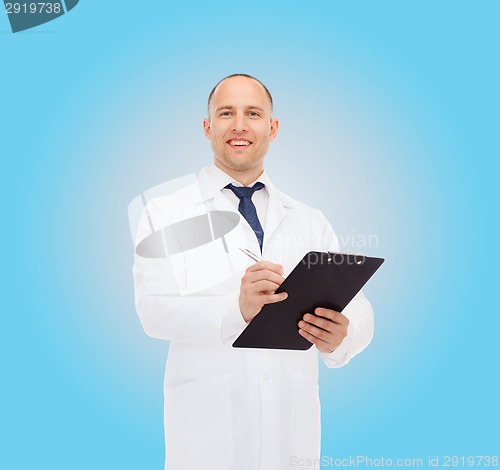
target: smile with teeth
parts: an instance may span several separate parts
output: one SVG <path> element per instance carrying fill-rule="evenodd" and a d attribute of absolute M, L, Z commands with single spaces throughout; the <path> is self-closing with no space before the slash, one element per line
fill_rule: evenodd
<path fill-rule="evenodd" d="M 228 141 L 228 143 L 229 145 L 239 147 L 245 147 L 250 145 L 251 143 L 250 141 L 244 140 L 232 140 Z"/>

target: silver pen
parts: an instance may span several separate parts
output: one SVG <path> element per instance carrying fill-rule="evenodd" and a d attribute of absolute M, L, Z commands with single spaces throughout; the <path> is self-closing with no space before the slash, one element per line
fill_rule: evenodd
<path fill-rule="evenodd" d="M 241 251 L 249 257 L 256 262 L 259 262 L 263 260 L 249 250 L 245 248 L 239 248 Z M 285 276 L 280 276 L 284 279 L 285 279 Z"/>
<path fill-rule="evenodd" d="M 249 257 L 256 262 L 259 262 L 263 260 L 249 250 L 245 248 L 240 248 L 241 251 Z"/>

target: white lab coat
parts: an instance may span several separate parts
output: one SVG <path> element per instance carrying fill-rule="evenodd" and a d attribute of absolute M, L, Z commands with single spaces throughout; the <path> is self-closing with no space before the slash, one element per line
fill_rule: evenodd
<path fill-rule="evenodd" d="M 143 258 L 136 255 L 133 269 L 137 311 L 145 332 L 152 337 L 170 340 L 164 384 L 165 409 L 166 469 L 203 468 L 207 470 L 281 470 L 292 468 L 292 458 L 315 460 L 320 458 L 320 406 L 318 394 L 318 351 L 315 346 L 306 351 L 292 351 L 232 348 L 232 343 L 246 326 L 238 307 L 238 298 L 242 272 L 225 282 L 195 295 L 181 296 L 170 267 L 165 260 Z M 290 198 L 270 184 L 267 188 L 269 197 L 262 258 L 283 264 L 286 276 L 309 250 L 339 251 L 337 237 L 322 213 Z M 167 197 L 155 199 L 148 204 L 149 213 L 156 226 L 162 226 L 208 210 L 237 211 L 225 193 L 214 188 L 204 168 L 198 177 L 197 183 Z M 360 292 L 342 312 L 350 319 L 347 338 L 332 354 L 320 354 L 328 367 L 341 367 L 369 344 L 373 334 L 373 314 L 370 304 Z M 254 232 L 242 217 L 247 248 L 256 253 L 260 251 Z M 149 231 L 144 218 L 135 241 L 140 241 Z M 306 468 L 320 468 L 315 465 Z"/>

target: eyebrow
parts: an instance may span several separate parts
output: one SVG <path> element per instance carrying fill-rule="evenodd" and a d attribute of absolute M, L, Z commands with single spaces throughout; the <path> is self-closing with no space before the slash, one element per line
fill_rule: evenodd
<path fill-rule="evenodd" d="M 233 110 L 235 106 L 227 105 L 226 106 L 217 107 L 216 112 L 218 112 L 222 110 Z M 264 112 L 264 109 L 260 107 L 256 106 L 249 106 L 245 108 L 248 110 L 257 110 L 263 112 Z"/>
<path fill-rule="evenodd" d="M 216 109 L 216 112 L 223 110 L 231 110 L 234 108 L 231 106 L 221 106 Z"/>
<path fill-rule="evenodd" d="M 248 108 L 248 109 L 255 110 L 259 111 L 264 112 L 264 109 L 260 107 L 256 106 L 251 106 L 249 107 Z"/>

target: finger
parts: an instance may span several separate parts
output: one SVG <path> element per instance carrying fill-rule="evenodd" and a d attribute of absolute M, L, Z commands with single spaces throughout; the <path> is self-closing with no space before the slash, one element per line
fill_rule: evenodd
<path fill-rule="evenodd" d="M 273 271 L 267 269 L 246 273 L 242 280 L 251 283 L 257 282 L 261 280 L 268 280 L 276 283 L 280 286 L 284 280 L 282 276 Z"/>
<path fill-rule="evenodd" d="M 333 337 L 333 333 L 301 320 L 298 325 L 300 329 L 304 330 L 311 335 L 317 338 L 326 342 Z"/>
<path fill-rule="evenodd" d="M 348 324 L 349 322 L 348 318 L 339 312 L 331 309 L 321 308 L 316 308 L 314 312 L 315 314 L 319 316 L 324 317 L 336 323 L 344 325 Z"/>
<path fill-rule="evenodd" d="M 279 287 L 279 285 L 271 281 L 265 280 L 261 280 L 250 284 L 246 286 L 246 292 L 253 293 L 261 293 L 266 291 L 270 291 L 274 293 Z"/>
<path fill-rule="evenodd" d="M 281 292 L 283 293 L 275 294 L 269 294 L 264 297 L 265 304 L 268 304 L 280 302 L 285 300 L 288 296 L 289 295 L 285 292 Z"/>
<path fill-rule="evenodd" d="M 340 326 L 331 320 L 330 319 L 321 317 L 307 313 L 303 316 L 303 320 L 308 323 L 312 324 L 327 331 L 331 332 L 336 331 L 334 330 Z"/>
<path fill-rule="evenodd" d="M 252 265 L 248 268 L 247 267 L 247 272 L 253 272 L 263 270 L 269 270 L 274 272 L 279 275 L 283 275 L 283 266 L 279 264 L 275 264 L 269 261 L 263 260 L 259 262 Z"/>
<path fill-rule="evenodd" d="M 303 329 L 299 329 L 299 334 L 318 347 L 318 350 L 325 352 L 330 352 L 330 351 L 335 348 L 333 347 L 327 342 L 323 340 L 316 337 L 305 330 Z"/>

